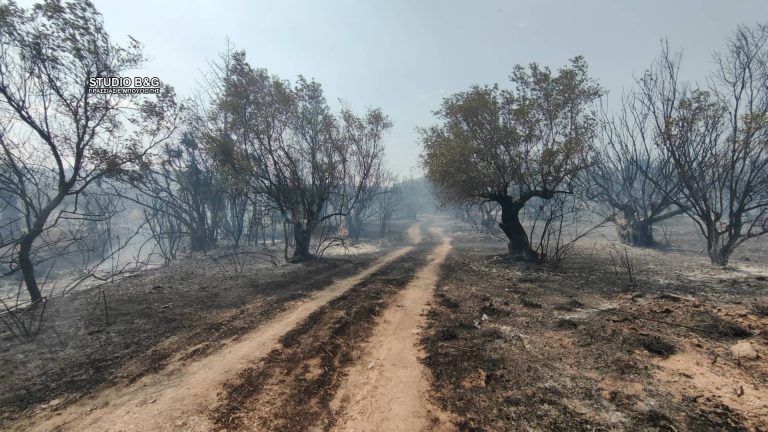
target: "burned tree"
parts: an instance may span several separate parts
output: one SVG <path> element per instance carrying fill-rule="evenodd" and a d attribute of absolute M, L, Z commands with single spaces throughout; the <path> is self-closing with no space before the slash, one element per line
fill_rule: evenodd
<path fill-rule="evenodd" d="M 655 134 L 651 116 L 643 102 L 636 93 L 623 97 L 620 109 L 612 115 L 604 114 L 600 134 L 601 145 L 595 153 L 595 162 L 587 169 L 590 182 L 589 197 L 607 206 L 621 242 L 634 246 L 649 247 L 656 245 L 653 232 L 654 225 L 684 212 L 679 207 L 680 187 L 672 160 L 667 153 L 656 151 L 654 147 Z"/>
<path fill-rule="evenodd" d="M 25 10 L 10 2 L 0 5 L 0 167 L 4 195 L 14 197 L 14 206 L 21 216 L 22 229 L 2 245 L 13 251 L 13 270 L 20 270 L 32 302 L 42 298 L 35 272 L 35 258 L 41 246 L 49 243 L 39 239 L 55 230 L 61 221 L 103 217 L 87 214 L 79 199 L 97 180 L 117 175 L 140 163 L 147 149 L 168 136 L 176 107 L 173 92 L 167 88 L 154 103 L 125 95 L 89 94 L 88 78 L 100 76 L 117 76 L 126 71 L 138 68 L 144 60 L 140 45 L 133 39 L 126 47 L 114 43 L 104 29 L 101 16 L 89 1 L 60 2 L 50 0 Z M 140 124 L 143 136 L 133 135 L 123 125 L 131 119 Z"/>
<path fill-rule="evenodd" d="M 716 56 L 717 66 L 711 78 L 709 89 L 694 89 L 678 80 L 680 56 L 673 55 L 665 48 L 659 60 L 642 80 L 642 97 L 654 119 L 657 148 L 672 160 L 682 189 L 680 204 L 694 221 L 707 242 L 708 255 L 713 264 L 726 266 L 734 250 L 747 240 L 768 233 L 768 25 L 758 25 L 754 27 L 740 27 L 728 42 L 726 52 Z"/>
<path fill-rule="evenodd" d="M 512 89 L 503 91 L 497 86 L 476 86 L 445 99 L 436 114 L 442 123 L 421 131 L 424 148 L 423 161 L 429 179 L 447 200 L 458 202 L 479 199 L 498 202 L 502 212 L 499 226 L 508 238 L 509 254 L 527 260 L 533 259 L 530 242 L 519 216 L 526 203 L 534 197 L 550 199 L 556 195 L 572 193 L 573 179 L 587 167 L 589 154 L 596 127 L 596 116 L 589 108 L 603 91 L 588 75 L 586 62 L 579 56 L 566 67 L 554 74 L 547 68 L 532 63 L 528 69 L 518 66 L 511 75 Z"/>
<path fill-rule="evenodd" d="M 310 245 L 313 234 L 326 221 L 347 215 L 358 201 L 382 155 L 379 146 L 380 134 L 389 128 L 389 120 L 377 110 L 371 110 L 364 119 L 357 118 L 350 112 L 345 112 L 340 119 L 333 113 L 327 103 L 320 84 L 300 77 L 296 86 L 268 74 L 265 70 L 252 68 L 247 62 L 242 51 L 233 56 L 231 75 L 227 79 L 226 96 L 221 105 L 233 118 L 232 136 L 235 143 L 235 150 L 244 162 L 243 174 L 248 177 L 253 193 L 265 194 L 292 226 L 294 241 L 293 261 L 299 261 L 311 258 Z M 353 168 L 357 171 L 352 184 L 348 184 Z M 345 125 L 356 125 L 352 134 L 348 126 L 345 134 Z"/>
<path fill-rule="evenodd" d="M 383 166 L 383 134 L 392 127 L 392 123 L 379 108 L 371 110 L 362 119 L 347 108 L 342 111 L 343 128 L 346 139 L 352 149 L 352 153 L 345 187 L 358 188 L 357 198 L 346 219 L 350 237 L 355 240 L 359 240 L 363 228 L 363 224 L 372 217 L 375 211 L 374 203 L 378 196 L 388 191 L 385 185 L 387 181 L 387 174 Z"/>
<path fill-rule="evenodd" d="M 420 179 L 414 178 L 412 174 L 411 176 L 402 180 L 398 186 L 402 197 L 401 200 L 401 206 L 406 216 L 413 221 L 417 220 L 417 216 L 424 211 L 426 207 L 425 202 L 425 191 L 424 178 Z"/>
<path fill-rule="evenodd" d="M 402 201 L 402 193 L 398 187 L 394 177 L 387 175 L 381 186 L 381 193 L 376 196 L 375 202 L 379 225 L 379 235 L 382 237 L 388 236 L 390 232 L 392 218 Z"/>
<path fill-rule="evenodd" d="M 249 207 L 252 215 L 259 213 L 255 207 L 260 202 L 258 194 L 249 188 L 248 178 L 242 174 L 246 171 L 246 165 L 242 160 L 242 152 L 238 150 L 238 131 L 242 131 L 242 120 L 248 118 L 247 107 L 245 113 L 232 114 L 226 107 L 226 102 L 232 81 L 237 58 L 241 53 L 236 52 L 228 39 L 226 50 L 221 54 L 218 62 L 210 62 L 208 71 L 203 78 L 204 83 L 200 89 L 201 96 L 192 105 L 192 114 L 191 118 L 192 128 L 200 139 L 201 153 L 205 155 L 209 171 L 216 179 L 216 193 L 222 195 L 222 203 L 217 209 L 221 214 L 215 217 L 217 228 L 221 227 L 222 235 L 229 240 L 234 248 L 238 248 L 246 231 Z"/>
<path fill-rule="evenodd" d="M 471 225 L 478 232 L 489 234 L 495 234 L 499 233 L 498 217 L 500 210 L 498 205 L 494 202 L 490 202 L 486 200 L 479 199 L 475 201 L 466 201 L 458 204 L 455 209 L 459 219 Z"/>
<path fill-rule="evenodd" d="M 210 63 L 209 68 L 197 90 L 198 96 L 188 101 L 183 119 L 185 131 L 179 141 L 165 144 L 161 151 L 152 153 L 149 159 L 152 163 L 130 177 L 131 191 L 122 196 L 144 207 L 148 224 L 160 250 L 173 251 L 183 243 L 192 252 L 207 251 L 216 246 L 221 237 L 230 240 L 233 247 L 238 248 L 245 233 L 250 203 L 256 205 L 258 198 L 248 187 L 245 165 L 237 148 L 238 117 L 227 110 L 225 104 L 226 93 L 237 55 L 229 44 L 219 61 Z M 252 209 L 251 215 L 258 214 L 257 209 Z"/>
<path fill-rule="evenodd" d="M 224 190 L 217 172 L 213 168 L 210 160 L 193 135 L 186 133 L 178 143 L 169 143 L 163 146 L 163 151 L 158 154 L 155 163 L 130 177 L 131 190 L 119 195 L 146 208 L 150 217 L 161 217 L 165 219 L 173 219 L 172 223 L 164 223 L 168 228 L 183 228 L 177 232 L 160 232 L 156 235 L 188 238 L 190 251 L 206 251 L 215 245 L 218 238 L 217 234 L 221 224 L 225 202 Z"/>

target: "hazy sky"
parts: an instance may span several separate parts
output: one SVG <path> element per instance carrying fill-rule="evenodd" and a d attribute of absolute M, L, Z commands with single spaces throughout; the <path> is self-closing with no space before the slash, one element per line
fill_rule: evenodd
<path fill-rule="evenodd" d="M 194 88 L 208 60 L 213 60 L 224 47 L 228 35 L 237 48 L 246 50 L 250 63 L 293 81 L 299 73 L 322 82 L 329 102 L 342 98 L 360 112 L 367 106 L 381 106 L 394 122 L 392 133 L 387 137 L 388 157 L 393 168 L 403 174 L 418 165 L 419 146 L 414 128 L 433 123 L 432 111 L 438 108 L 443 97 L 476 84 L 505 83 L 514 64 L 535 62 L 557 68 L 576 55 L 585 55 L 594 77 L 616 97 L 632 84 L 632 77 L 642 72 L 659 52 L 660 39 L 667 36 L 673 49 L 684 49 L 684 76 L 699 81 L 712 64 L 712 52 L 721 49 L 725 38 L 741 23 L 768 22 L 768 0 L 695 1 L 685 0 L 494 1 L 382 0 L 373 1 L 309 0 L 238 1 L 94 0 L 110 33 L 120 42 L 129 34 L 145 44 L 145 53 L 152 58 L 141 75 L 158 76 L 184 96 Z"/>

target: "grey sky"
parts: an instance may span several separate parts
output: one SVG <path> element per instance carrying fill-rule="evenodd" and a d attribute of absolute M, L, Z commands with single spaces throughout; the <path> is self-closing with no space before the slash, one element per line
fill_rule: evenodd
<path fill-rule="evenodd" d="M 140 74 L 157 76 L 186 96 L 192 90 L 208 60 L 216 58 L 229 36 L 237 48 L 246 50 L 250 63 L 293 81 L 298 73 L 321 81 L 330 102 L 342 97 L 359 111 L 368 106 L 381 106 L 396 124 L 387 141 L 389 164 L 403 175 L 416 165 L 419 146 L 414 128 L 433 123 L 431 112 L 439 106 L 442 97 L 477 83 L 505 83 L 514 64 L 536 62 L 556 68 L 575 55 L 585 55 L 594 76 L 615 95 L 632 84 L 632 76 L 640 73 L 659 52 L 659 40 L 667 36 L 673 49 L 684 49 L 684 76 L 699 81 L 711 66 L 713 51 L 721 49 L 725 39 L 740 23 L 768 22 L 768 0 L 719 1 L 671 0 L 637 1 L 449 1 L 381 0 L 377 1 L 325 0 L 222 1 L 94 0 L 98 9 L 103 13 L 107 29 L 117 41 L 129 34 L 145 44 L 145 52 L 153 59 Z"/>

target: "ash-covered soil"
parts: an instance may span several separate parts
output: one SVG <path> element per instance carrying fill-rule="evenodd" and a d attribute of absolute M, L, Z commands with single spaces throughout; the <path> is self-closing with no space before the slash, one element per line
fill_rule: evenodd
<path fill-rule="evenodd" d="M 329 285 L 333 280 L 357 273 L 382 253 L 378 252 L 314 260 L 300 264 L 273 264 L 252 257 L 213 260 L 207 256 L 182 259 L 166 267 L 150 270 L 100 287 L 53 298 L 48 302 L 40 335 L 31 343 L 19 343 L 8 331 L 0 330 L 0 420 L 12 420 L 28 414 L 43 405 L 56 409 L 76 400 L 98 387 L 133 382 L 146 374 L 160 370 L 173 360 L 189 361 L 208 354 L 222 346 L 224 342 L 245 333 L 284 310 L 287 305 Z"/>
<path fill-rule="evenodd" d="M 473 233 L 454 232 L 454 249 L 446 263 L 422 340 L 427 356 L 424 361 L 433 374 L 433 396 L 438 404 L 458 417 L 457 427 L 463 431 L 576 430 L 768 431 L 768 315 L 768 287 L 765 243 L 753 243 L 736 253 L 733 267 L 726 270 L 710 267 L 696 246 L 680 251 L 682 242 L 697 246 L 695 234 L 664 250 L 627 248 L 626 254 L 632 262 L 633 278 L 616 261 L 616 253 L 625 251 L 602 237 L 585 239 L 559 269 L 511 262 L 503 256 L 504 242 Z"/>

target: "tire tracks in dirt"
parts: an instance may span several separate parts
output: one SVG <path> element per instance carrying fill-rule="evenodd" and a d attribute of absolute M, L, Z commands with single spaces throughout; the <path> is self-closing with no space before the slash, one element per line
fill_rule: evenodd
<path fill-rule="evenodd" d="M 365 353 L 350 369 L 346 380 L 334 400 L 336 424 L 332 430 L 342 432 L 385 431 L 389 432 L 410 431 L 455 431 L 448 415 L 432 404 L 429 397 L 430 383 L 427 370 L 419 361 L 425 355 L 419 344 L 419 333 L 425 322 L 424 311 L 429 305 L 439 278 L 440 270 L 451 249 L 451 240 L 436 228 L 431 228 L 432 235 L 443 240 L 432 252 L 427 264 L 403 290 L 382 315 L 370 338 L 365 345 Z"/>
<path fill-rule="evenodd" d="M 278 340 L 288 333 L 318 309 L 337 298 L 410 252 L 414 250 L 414 246 L 406 246 L 389 253 L 378 262 L 356 275 L 339 281 L 281 313 L 270 321 L 237 339 L 229 342 L 222 349 L 191 363 L 170 365 L 158 373 L 147 375 L 127 386 L 113 386 L 81 400 L 59 411 L 44 411 L 15 425 L 15 430 L 48 431 L 52 430 L 103 431 L 207 431 L 215 428 L 211 421 L 211 410 L 217 403 L 217 393 L 227 381 L 269 353 L 278 344 Z M 414 245 L 421 242 L 420 226 L 414 225 L 408 232 L 409 241 Z"/>
<path fill-rule="evenodd" d="M 280 346 L 265 356 L 261 362 L 241 371 L 236 378 L 227 383 L 220 397 L 220 403 L 213 411 L 212 418 L 218 429 L 258 431 L 292 431 L 327 430 L 335 424 L 331 403 L 346 375 L 349 367 L 363 354 L 363 347 L 372 334 L 379 317 L 424 266 L 431 246 L 429 240 L 317 310 L 280 339 Z"/>
<path fill-rule="evenodd" d="M 450 241 L 439 229 L 431 228 L 426 242 L 319 309 L 280 339 L 281 345 L 252 367 L 242 370 L 236 378 L 227 383 L 212 416 L 214 423 L 222 430 L 275 431 L 420 431 L 425 430 L 448 431 L 454 429 L 447 416 L 431 404 L 429 395 L 430 383 L 427 370 L 420 363 L 422 352 L 418 346 L 420 329 L 424 322 L 423 310 L 429 306 L 442 264 L 451 248 Z"/>

